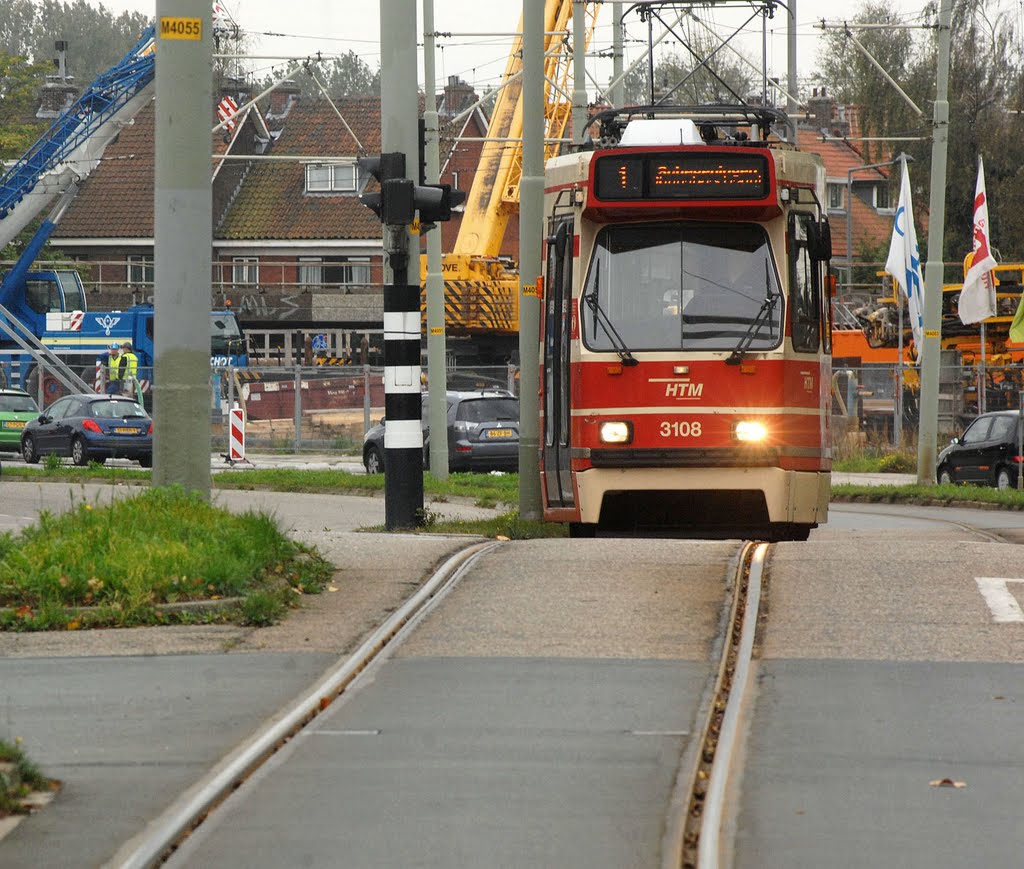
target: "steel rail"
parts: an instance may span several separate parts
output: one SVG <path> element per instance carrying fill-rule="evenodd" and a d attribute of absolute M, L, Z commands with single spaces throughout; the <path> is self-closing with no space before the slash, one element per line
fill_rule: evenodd
<path fill-rule="evenodd" d="M 393 640 L 438 598 L 461 578 L 479 557 L 499 546 L 500 542 L 491 541 L 471 545 L 455 553 L 351 655 L 325 676 L 310 690 L 292 703 L 262 730 L 236 748 L 206 775 L 173 803 L 140 834 L 127 842 L 107 865 L 119 869 L 142 869 L 160 865 L 170 854 L 177 843 L 192 832 L 211 812 L 272 756 L 333 703 L 372 662 L 380 656 Z"/>
<path fill-rule="evenodd" d="M 662 869 L 714 869 L 718 867 L 721 847 L 719 837 L 730 769 L 736 744 L 741 736 L 740 717 L 750 682 L 750 667 L 760 605 L 763 566 L 768 543 L 746 542 L 740 552 L 734 574 L 732 600 L 721 624 L 719 661 L 714 683 L 703 705 L 703 723 L 695 729 L 696 737 L 687 753 L 691 759 L 684 761 L 671 803 L 673 808 L 662 852 Z"/>
<path fill-rule="evenodd" d="M 762 577 L 767 543 L 753 544 L 747 575 L 742 627 L 731 673 L 731 684 L 719 733 L 703 808 L 703 817 L 698 848 L 698 869 L 717 869 L 720 863 L 721 849 L 721 826 L 727 786 L 729 781 L 734 750 L 741 735 L 740 719 L 746 701 L 751 679 L 753 646 L 759 615 Z"/>

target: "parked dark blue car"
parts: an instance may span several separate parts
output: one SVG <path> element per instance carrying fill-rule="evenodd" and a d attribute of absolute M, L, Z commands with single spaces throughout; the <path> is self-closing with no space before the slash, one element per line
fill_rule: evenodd
<path fill-rule="evenodd" d="M 152 420 L 143 407 L 131 398 L 86 393 L 64 396 L 53 403 L 39 416 L 27 423 L 21 437 L 21 453 L 26 463 L 37 463 L 42 456 L 53 455 L 71 458 L 76 465 L 86 465 L 91 461 L 102 463 L 109 458 L 124 458 L 138 461 L 142 467 L 152 467 Z"/>

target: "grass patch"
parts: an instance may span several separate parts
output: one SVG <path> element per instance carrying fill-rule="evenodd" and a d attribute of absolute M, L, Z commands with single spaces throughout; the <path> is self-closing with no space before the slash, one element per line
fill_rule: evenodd
<path fill-rule="evenodd" d="M 0 537 L 0 630 L 49 630 L 222 621 L 263 625 L 278 620 L 300 593 L 319 593 L 334 569 L 312 548 L 286 538 L 269 515 L 253 512 L 235 513 L 213 506 L 198 494 L 187 494 L 179 488 L 156 488 L 103 506 L 82 502 L 58 516 L 43 510 L 37 524 L 15 535 L 9 532 Z M 162 607 L 239 597 L 239 606 L 210 609 Z M 252 595 L 261 595 L 258 605 L 247 602 Z M 280 605 L 269 606 L 268 597 Z"/>
<path fill-rule="evenodd" d="M 263 469 L 257 468 L 213 474 L 212 487 L 219 489 L 239 489 L 246 490 L 267 489 L 281 491 L 333 494 L 384 494 L 385 475 L 358 474 L 337 470 Z M 441 481 L 426 472 L 424 478 L 424 494 L 434 500 L 443 501 L 458 497 L 471 499 L 477 506 L 492 507 L 501 504 L 517 504 L 519 496 L 519 474 L 492 474 L 452 473 L 447 481 Z"/>
<path fill-rule="evenodd" d="M 0 762 L 3 766 L 0 770 L 0 818 L 15 814 L 27 814 L 28 810 L 22 801 L 34 792 L 51 790 L 56 784 L 43 776 L 37 768 L 26 756 L 20 747 L 20 739 L 13 744 L 0 739 Z"/>
<path fill-rule="evenodd" d="M 989 487 L 953 484 L 947 485 L 924 486 L 916 484 L 901 486 L 868 486 L 852 484 L 832 485 L 832 501 L 852 501 L 871 503 L 903 503 L 936 506 L 969 506 L 981 504 L 997 506 L 1002 509 L 1013 510 L 1024 510 L 1024 493 L 1013 490 L 1001 490 Z"/>
<path fill-rule="evenodd" d="M 568 526 L 563 523 L 554 523 L 532 520 L 524 520 L 519 517 L 518 511 L 512 511 L 494 518 L 483 520 L 448 521 L 438 519 L 435 514 L 427 512 L 423 530 L 432 533 L 469 534 L 492 538 L 502 537 L 513 540 L 568 537 Z"/>

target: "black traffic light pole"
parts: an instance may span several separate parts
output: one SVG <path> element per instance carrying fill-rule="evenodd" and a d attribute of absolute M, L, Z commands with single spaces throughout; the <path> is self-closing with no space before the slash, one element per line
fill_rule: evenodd
<path fill-rule="evenodd" d="M 359 168 L 380 181 L 381 193 L 362 193 L 359 200 L 376 213 L 384 225 L 384 245 L 392 275 L 391 284 L 384 287 L 385 437 L 385 520 L 388 531 L 411 528 L 423 523 L 423 444 L 421 422 L 421 353 L 420 288 L 418 284 L 409 284 L 409 259 L 406 230 L 419 211 L 422 233 L 429 224 L 450 219 L 452 208 L 461 204 L 466 196 L 447 185 L 418 185 L 405 177 L 406 159 L 402 152 L 391 152 L 375 157 L 358 158 Z"/>
<path fill-rule="evenodd" d="M 384 286 L 383 297 L 385 413 L 385 524 L 389 531 L 412 528 L 423 523 L 423 444 L 421 424 L 420 347 L 420 286 L 408 284 L 409 263 L 407 227 L 413 221 L 413 182 L 405 178 L 405 155 L 399 151 L 359 160 L 359 166 L 380 181 L 381 193 L 363 193 L 359 199 L 380 217 L 384 225 L 384 247 L 392 274 L 391 283 Z"/>

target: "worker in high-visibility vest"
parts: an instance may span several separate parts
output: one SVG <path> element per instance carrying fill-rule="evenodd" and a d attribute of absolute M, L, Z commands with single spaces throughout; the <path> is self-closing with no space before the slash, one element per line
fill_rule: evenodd
<path fill-rule="evenodd" d="M 125 341 L 122 345 L 122 377 L 124 384 L 126 394 L 132 395 L 134 391 L 138 367 L 138 358 L 132 349 L 132 345 L 130 341 Z"/>
<path fill-rule="evenodd" d="M 110 345 L 108 353 L 106 393 L 111 395 L 115 395 L 120 393 L 122 386 L 122 371 L 121 366 L 123 361 L 120 355 L 120 347 L 116 342 Z"/>

